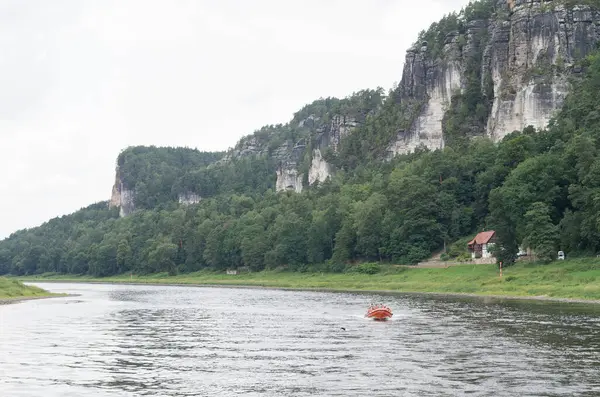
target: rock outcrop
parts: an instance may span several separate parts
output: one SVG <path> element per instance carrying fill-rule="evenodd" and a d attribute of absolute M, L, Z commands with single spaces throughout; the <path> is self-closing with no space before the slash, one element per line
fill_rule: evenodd
<path fill-rule="evenodd" d="M 461 91 L 461 76 L 459 59 L 453 59 L 448 64 L 442 65 L 429 66 L 423 49 L 410 49 L 407 53 L 401 88 L 404 101 L 416 100 L 423 103 L 416 119 L 408 130 L 399 130 L 396 141 L 392 142 L 390 151 L 394 154 L 411 152 L 419 145 L 424 145 L 432 149 L 440 149 L 444 147 L 444 140 L 442 130 L 442 120 L 447 109 L 450 104 L 451 97 L 454 91 Z"/>
<path fill-rule="evenodd" d="M 508 133 L 532 125 L 537 128 L 544 128 L 554 113 L 562 104 L 569 90 L 568 75 L 578 70 L 573 69 L 574 62 L 593 51 L 600 37 L 600 13 L 589 6 L 577 6 L 567 9 L 560 1 L 522 0 L 512 0 L 507 5 L 510 15 L 508 21 L 496 21 L 493 26 L 491 41 L 484 56 L 486 61 L 485 70 L 491 74 L 494 83 L 495 95 L 491 114 L 489 118 L 487 133 L 495 140 L 501 139 Z"/>
<path fill-rule="evenodd" d="M 327 122 L 314 113 L 305 118 L 297 121 L 292 120 L 288 125 L 279 127 L 283 130 L 287 128 L 302 132 L 297 135 L 303 137 L 296 142 L 287 141 L 269 152 L 267 145 L 270 139 L 277 139 L 273 134 L 259 141 L 256 135 L 251 135 L 242 139 L 223 161 L 227 161 L 232 158 L 251 156 L 270 156 L 277 162 L 276 177 L 276 190 L 302 192 L 305 183 L 311 185 L 318 181 L 323 182 L 331 175 L 333 168 L 323 157 L 324 150 L 331 150 L 338 153 L 341 140 L 355 129 L 361 123 L 353 116 L 334 113 L 327 115 Z M 307 150 L 309 150 L 310 156 L 308 166 L 308 174 L 303 173 L 300 169 L 304 161 Z"/>
<path fill-rule="evenodd" d="M 359 123 L 354 117 L 336 114 L 332 118 L 332 120 L 329 124 L 326 129 L 321 129 L 317 130 L 318 135 L 317 139 L 319 148 L 327 147 L 331 148 L 333 151 L 338 152 L 340 141 L 357 127 Z"/>
<path fill-rule="evenodd" d="M 276 173 L 277 177 L 276 184 L 276 191 L 294 191 L 298 193 L 302 192 L 303 188 L 302 177 L 303 179 L 303 174 L 300 174 L 298 170 L 295 168 L 295 164 L 290 164 L 283 166 L 283 165 L 279 167 Z"/>
<path fill-rule="evenodd" d="M 491 108 L 487 112 L 487 127 L 481 132 L 496 141 L 516 130 L 521 130 L 529 125 L 539 128 L 545 127 L 556 110 L 560 108 L 569 89 L 568 76 L 577 71 L 573 66 L 575 61 L 592 52 L 600 38 L 600 13 L 588 5 L 568 7 L 560 0 L 497 0 L 493 6 L 494 11 L 489 18 L 463 21 L 463 32 L 447 32 L 440 52 L 431 55 L 432 43 L 418 42 L 407 52 L 403 75 L 398 90 L 403 101 L 420 101 L 422 106 L 409 129 L 399 131 L 396 140 L 390 144 L 389 151 L 393 154 L 406 153 L 421 145 L 434 149 L 443 148 L 445 143 L 444 116 L 451 105 L 453 96 L 464 94 L 468 88 L 468 69 L 474 59 L 479 69 L 481 91 L 491 90 Z"/>
<path fill-rule="evenodd" d="M 113 208 L 115 207 L 119 208 L 119 213 L 120 217 L 127 216 L 135 210 L 134 199 L 134 191 L 126 188 L 121 177 L 120 171 L 120 167 L 116 166 L 116 171 L 115 181 L 112 190 L 111 198 L 109 202 L 109 208 Z"/>
<path fill-rule="evenodd" d="M 316 182 L 322 182 L 331 176 L 331 165 L 324 160 L 320 149 L 314 149 L 312 155 L 311 165 L 309 170 L 308 181 L 311 186 Z"/>
<path fill-rule="evenodd" d="M 349 116 L 336 114 L 332 118 L 331 122 L 327 125 L 316 130 L 315 147 L 312 152 L 312 157 L 309 171 L 308 180 L 309 185 L 319 182 L 323 182 L 332 175 L 332 167 L 323 157 L 323 152 L 328 149 L 337 153 L 342 139 L 353 131 L 359 124 L 356 118 Z"/>
<path fill-rule="evenodd" d="M 272 154 L 278 161 L 278 165 L 276 173 L 276 191 L 288 191 L 290 190 L 299 193 L 303 190 L 303 181 L 304 175 L 299 170 L 299 166 L 306 146 L 302 140 L 291 148 L 287 145 L 282 145 Z"/>
<path fill-rule="evenodd" d="M 527 127 L 544 128 L 555 112 L 561 107 L 570 88 L 569 77 L 579 72 L 576 62 L 595 50 L 600 38 L 600 11 L 588 5 L 573 6 L 571 0 L 482 0 L 469 4 L 461 14 L 450 15 L 430 27 L 407 52 L 400 84 L 386 97 L 381 89 L 360 91 L 344 99 L 322 98 L 302 108 L 289 123 L 266 126 L 242 139 L 221 159 L 206 167 L 220 167 L 233 159 L 251 156 L 265 157 L 276 177 L 275 190 L 301 192 L 305 186 L 326 181 L 335 171 L 334 164 L 345 167 L 349 164 L 343 156 L 349 152 L 354 162 L 363 155 L 372 160 L 387 157 L 410 152 L 421 146 L 433 149 L 440 149 L 474 136 L 487 136 L 497 142 L 513 131 Z M 124 184 L 118 168 L 110 205 L 119 207 L 122 217 L 135 209 L 133 192 Z M 201 201 L 201 196 L 186 193 L 190 186 L 178 186 L 180 204 L 192 204 Z M 353 139 L 340 153 L 344 139 Z"/>
<path fill-rule="evenodd" d="M 181 204 L 186 205 L 190 205 L 199 203 L 202 199 L 203 198 L 199 195 L 195 193 L 191 192 L 186 192 L 178 195 L 178 202 Z"/>

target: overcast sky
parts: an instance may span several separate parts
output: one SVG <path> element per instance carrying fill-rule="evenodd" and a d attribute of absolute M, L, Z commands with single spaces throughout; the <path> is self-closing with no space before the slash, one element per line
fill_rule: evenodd
<path fill-rule="evenodd" d="M 225 150 L 242 137 L 267 124 L 286 122 L 304 105 L 322 96 L 344 97 L 359 89 L 382 87 L 388 89 L 401 78 L 405 52 L 420 31 L 450 11 L 460 9 L 468 0 L 132 0 L 0 0 L 0 169 L 0 239 L 19 229 L 38 225 L 51 218 L 109 198 L 114 177 L 115 160 L 120 150 L 130 145 L 185 146 L 206 150 Z"/>

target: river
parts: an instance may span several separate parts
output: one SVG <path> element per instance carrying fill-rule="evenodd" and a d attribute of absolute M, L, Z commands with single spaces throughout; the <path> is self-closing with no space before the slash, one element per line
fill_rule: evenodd
<path fill-rule="evenodd" d="M 0 395 L 4 397 L 23 396 L 65 397 L 78 396 L 339 396 L 600 396 L 600 306 L 559 303 L 507 301 L 413 295 L 392 296 L 361 294 L 283 291 L 279 290 L 85 284 L 36 284 L 54 292 L 65 292 L 79 296 L 30 301 L 0 307 Z M 392 321 L 376 322 L 363 318 L 367 305 L 374 301 L 385 302 L 395 310 Z"/>

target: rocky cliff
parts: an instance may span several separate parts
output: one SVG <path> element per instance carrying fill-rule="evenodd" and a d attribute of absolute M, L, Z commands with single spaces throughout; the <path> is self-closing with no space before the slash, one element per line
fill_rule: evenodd
<path fill-rule="evenodd" d="M 355 129 L 358 124 L 355 118 L 347 115 L 334 113 L 326 115 L 325 119 L 313 114 L 302 120 L 293 120 L 287 127 L 292 131 L 298 132 L 293 136 L 301 138 L 295 142 L 289 139 L 270 151 L 267 147 L 269 141 L 262 145 L 254 135 L 242 140 L 230 156 L 235 157 L 243 157 L 251 155 L 265 155 L 273 157 L 277 163 L 276 178 L 276 190 L 301 192 L 305 184 L 311 185 L 317 182 L 324 182 L 333 173 L 333 167 L 323 157 L 323 152 L 327 150 L 338 151 L 341 139 Z"/>
<path fill-rule="evenodd" d="M 130 215 L 135 209 L 152 209 L 158 205 L 170 202 L 177 202 L 183 205 L 195 204 L 201 201 L 204 194 L 214 194 L 214 189 L 210 190 L 205 186 L 201 186 L 203 175 L 198 173 L 214 164 L 226 154 L 222 152 L 201 152 L 195 149 L 185 148 L 133 146 L 125 149 L 118 155 L 115 173 L 115 181 L 113 185 L 109 204 L 110 208 L 119 208 L 120 217 Z"/>
<path fill-rule="evenodd" d="M 600 14 L 593 1 L 580 0 L 581 4 L 559 0 L 484 0 L 472 3 L 459 13 L 449 15 L 420 34 L 414 45 L 408 49 L 400 84 L 387 96 L 395 110 L 373 117 L 396 121 L 395 131 L 386 149 L 388 157 L 410 152 L 422 145 L 430 149 L 439 149 L 460 139 L 476 136 L 486 136 L 497 142 L 509 133 L 530 126 L 543 129 L 562 104 L 570 86 L 569 76 L 580 72 L 575 63 L 594 50 L 600 39 Z M 324 159 L 325 151 L 338 152 L 341 140 L 366 122 L 343 114 L 332 114 L 327 123 L 313 128 L 309 157 L 310 163 L 305 185 L 326 180 L 333 173 L 333 166 Z M 296 162 L 284 162 L 285 166 L 278 173 L 277 190 L 291 189 L 300 192 L 304 175 Z M 310 113 L 301 123 L 312 126 L 320 118 Z M 381 130 L 381 123 L 371 122 L 370 129 Z M 389 117 L 389 112 L 402 114 L 398 118 Z M 387 109 L 378 107 L 371 110 L 385 113 Z"/>
<path fill-rule="evenodd" d="M 199 195 L 195 193 L 191 192 L 186 192 L 178 194 L 178 200 L 179 204 L 187 205 L 191 205 L 199 203 L 202 199 L 203 198 Z"/>
<path fill-rule="evenodd" d="M 571 73 L 576 73 L 580 71 L 573 67 L 575 61 L 585 56 L 595 49 L 600 36 L 600 15 L 598 11 L 589 6 L 576 6 L 568 8 L 559 2 L 514 0 L 508 3 L 509 16 L 507 21 L 493 21 L 490 26 L 491 39 L 484 53 L 484 70 L 492 76 L 495 93 L 493 105 L 487 126 L 487 134 L 495 140 L 501 139 L 506 134 L 529 125 L 539 128 L 545 127 L 553 114 L 562 104 L 569 89 L 567 78 Z"/>
<path fill-rule="evenodd" d="M 122 217 L 126 216 L 133 212 L 135 208 L 134 199 L 135 199 L 134 190 L 126 188 L 121 174 L 120 167 L 117 165 L 116 170 L 115 182 L 113 186 L 112 191 L 111 197 L 109 203 L 109 208 L 113 208 L 115 207 L 119 208 L 119 215 Z"/>
<path fill-rule="evenodd" d="M 268 126 L 240 140 L 234 149 L 227 155 L 226 159 L 241 158 L 248 156 L 271 156 L 277 163 L 275 187 L 277 191 L 289 191 L 301 192 L 305 186 L 324 181 L 331 176 L 334 167 L 324 159 L 324 152 L 339 153 L 341 141 L 358 127 L 364 124 L 367 117 L 377 111 L 382 101 L 382 89 L 361 91 L 341 100 L 336 98 L 320 99 L 298 111 L 290 122 L 284 125 Z"/>
<path fill-rule="evenodd" d="M 339 166 L 349 171 L 367 162 L 410 152 L 421 146 L 437 150 L 475 136 L 486 136 L 497 142 L 510 133 L 530 126 L 544 128 L 556 110 L 560 108 L 570 88 L 569 77 L 580 72 L 576 62 L 595 49 L 600 39 L 600 14 L 595 0 L 482 0 L 473 2 L 460 12 L 448 15 L 421 33 L 413 46 L 408 49 L 400 83 L 385 95 L 382 89 L 359 91 L 344 99 L 328 98 L 317 100 L 298 111 L 288 123 L 267 126 L 243 138 L 225 154 L 187 153 L 186 161 L 168 152 L 150 155 L 153 167 L 161 172 L 165 164 L 173 169 L 164 180 L 156 181 L 150 168 L 138 164 L 150 149 L 138 148 L 121 156 L 119 164 L 128 170 L 117 170 L 110 205 L 120 207 L 121 215 L 126 215 L 138 207 L 150 208 L 166 200 L 177 201 L 181 204 L 193 204 L 218 192 L 224 180 L 237 172 L 236 183 L 299 193 L 307 186 L 327 180 Z M 224 168 L 238 160 L 259 158 L 268 160 L 268 177 L 260 176 L 265 182 L 256 181 L 259 177 L 240 176 L 244 166 L 236 171 L 204 173 L 197 170 L 210 164 Z M 160 199 L 143 200 L 139 197 L 154 197 L 161 191 Z"/>
<path fill-rule="evenodd" d="M 398 89 L 403 101 L 421 101 L 422 107 L 409 129 L 398 131 L 397 138 L 390 144 L 389 151 L 393 154 L 406 153 L 421 145 L 434 149 L 443 148 L 449 135 L 443 122 L 454 104 L 478 89 L 480 103 L 472 109 L 468 128 L 471 135 L 486 135 L 497 142 L 509 133 L 531 125 L 537 128 L 544 128 L 556 110 L 561 106 L 569 89 L 568 76 L 578 72 L 573 63 L 593 51 L 600 37 L 600 15 L 593 5 L 570 5 L 560 0 L 492 0 L 479 2 L 464 12 L 433 25 L 407 53 L 402 79 Z"/>
<path fill-rule="evenodd" d="M 333 166 L 324 159 L 323 152 L 330 150 L 335 153 L 339 152 L 340 141 L 359 125 L 358 121 L 350 115 L 334 113 L 328 117 L 328 121 L 322 122 L 320 118 L 312 115 L 298 123 L 299 128 L 307 128 L 309 132 L 308 136 L 301 142 L 295 145 L 291 151 L 291 156 L 285 156 L 290 150 L 278 153 L 276 158 L 283 158 L 278 169 L 276 187 L 277 191 L 292 190 L 298 192 L 302 191 L 306 175 L 299 170 L 299 166 L 303 160 L 303 156 L 308 158 L 309 169 L 306 182 L 311 186 L 316 182 L 323 182 L 329 178 L 333 171 Z"/>
<path fill-rule="evenodd" d="M 326 150 L 330 150 L 335 153 L 339 153 L 340 144 L 341 140 L 355 130 L 360 123 L 355 117 L 348 115 L 335 114 L 330 123 L 316 130 L 316 135 L 314 139 L 315 144 L 311 154 L 311 159 L 308 180 L 309 185 L 319 182 L 323 182 L 330 177 L 334 167 L 323 158 L 323 154 Z"/>

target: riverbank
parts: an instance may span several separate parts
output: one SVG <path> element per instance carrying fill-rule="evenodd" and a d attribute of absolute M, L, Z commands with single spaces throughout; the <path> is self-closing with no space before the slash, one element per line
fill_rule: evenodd
<path fill-rule="evenodd" d="M 445 268 L 423 268 L 385 267 L 381 273 L 372 275 L 351 273 L 338 274 L 324 273 L 297 273 L 270 271 L 233 275 L 205 271 L 201 272 L 171 276 L 163 273 L 143 276 L 129 275 L 101 278 L 83 276 L 47 275 L 19 278 L 26 281 L 54 281 L 181 285 L 238 286 L 276 288 L 302 290 L 391 292 L 412 292 L 442 294 L 453 294 L 469 296 L 514 297 L 533 299 L 583 301 L 587 302 L 600 301 L 600 260 L 593 258 L 557 262 L 547 265 L 521 263 L 505 269 L 501 279 L 496 265 L 462 265 Z"/>
<path fill-rule="evenodd" d="M 55 294 L 38 287 L 25 285 L 21 282 L 17 280 L 0 277 L 0 305 L 4 304 L 15 303 L 27 300 L 40 299 L 54 297 L 65 296 L 62 294 Z"/>

